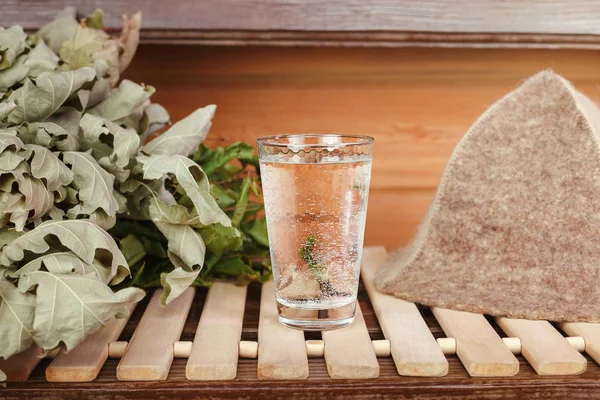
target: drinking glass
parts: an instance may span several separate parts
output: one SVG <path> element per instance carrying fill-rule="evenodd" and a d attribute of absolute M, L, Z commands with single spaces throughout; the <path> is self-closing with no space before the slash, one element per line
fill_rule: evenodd
<path fill-rule="evenodd" d="M 365 136 L 330 134 L 299 134 L 266 137 L 258 139 L 259 158 L 276 298 L 280 322 L 289 327 L 305 330 L 329 330 L 343 327 L 352 323 L 355 311 L 370 180 L 373 138 Z"/>

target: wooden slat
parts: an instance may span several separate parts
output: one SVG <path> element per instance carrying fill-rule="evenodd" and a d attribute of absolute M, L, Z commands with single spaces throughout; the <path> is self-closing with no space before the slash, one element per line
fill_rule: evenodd
<path fill-rule="evenodd" d="M 330 377 L 340 379 L 366 379 L 377 378 L 379 375 L 379 366 L 368 331 L 367 330 L 361 309 L 357 303 L 354 323 L 348 327 L 336 330 L 322 332 L 322 336 L 324 343 L 324 355 Z"/>
<path fill-rule="evenodd" d="M 223 380 L 234 379 L 237 371 L 239 347 L 241 337 L 247 290 L 246 286 L 237 286 L 232 283 L 220 282 L 214 282 L 209 290 L 193 344 L 192 351 L 186 367 L 186 378 L 192 380 Z"/>
<path fill-rule="evenodd" d="M 503 318 L 496 318 L 496 322 L 507 335 L 514 337 L 518 337 L 521 341 L 521 353 L 527 360 L 538 374 L 543 375 L 572 375 L 584 373 L 587 365 L 587 360 L 577 350 L 573 348 L 559 332 L 547 321 Z"/>
<path fill-rule="evenodd" d="M 121 319 L 114 319 L 95 334 L 87 339 L 70 352 L 58 354 L 52 362 L 46 369 L 46 379 L 51 382 L 84 382 L 93 381 L 97 376 L 108 357 L 108 344 L 117 340 L 129 320 L 129 316 Z M 130 316 L 135 308 L 136 303 L 128 305 Z"/>
<path fill-rule="evenodd" d="M 195 294 L 195 288 L 188 288 L 184 293 L 165 307 L 160 306 L 160 297 L 162 289 L 156 290 L 138 325 L 132 338 L 117 368 L 117 379 L 122 380 L 166 380 L 174 357 L 172 344 L 179 339 Z"/>
<path fill-rule="evenodd" d="M 585 352 L 591 356 L 596 362 L 600 364 L 600 324 L 590 323 L 573 323 L 565 322 L 560 324 L 560 328 L 567 334 L 570 336 L 580 336 L 584 338 L 585 342 Z"/>
<path fill-rule="evenodd" d="M 377 31 L 529 33 L 600 34 L 597 22 L 600 17 L 600 5 L 593 1 L 573 1 L 515 0 L 510 2 L 489 0 L 474 2 L 467 0 L 430 0 L 426 2 L 378 0 L 365 1 L 357 0 L 331 0 L 326 2 L 313 0 L 291 3 L 279 0 L 229 0 L 179 1 L 170 3 L 168 8 L 159 0 L 132 0 L 125 2 L 114 0 L 106 0 L 99 2 L 56 0 L 29 0 L 26 7 L 17 0 L 6 0 L 0 19 L 0 25 L 17 23 L 30 27 L 38 27 L 50 19 L 53 11 L 68 6 L 76 6 L 85 16 L 101 5 L 105 10 L 107 27 L 117 27 L 120 23 L 118 17 L 123 13 L 130 13 L 139 9 L 144 12 L 146 27 L 155 30 L 179 30 L 257 31 L 261 32 L 278 31 Z"/>
<path fill-rule="evenodd" d="M 373 280 L 377 270 L 387 257 L 387 253 L 383 247 L 372 247 L 363 249 L 361 273 L 363 283 L 367 291 L 385 337 L 391 342 L 391 353 L 396 365 L 399 374 L 410 376 L 445 376 L 448 372 L 448 363 L 416 306 L 413 304 L 391 296 L 384 295 L 377 291 L 373 284 Z"/>
<path fill-rule="evenodd" d="M 284 326 L 279 322 L 274 290 L 273 280 L 263 284 L 261 298 L 258 339 L 259 348 L 257 374 L 259 379 L 308 379 L 309 372 L 304 333 Z"/>
<path fill-rule="evenodd" d="M 457 355 L 471 376 L 477 377 L 484 376 L 512 376 L 517 374 L 519 370 L 519 362 L 506 346 L 490 324 L 483 315 L 433 307 L 432 312 L 448 337 L 453 337 L 457 344 Z"/>
<path fill-rule="evenodd" d="M 18 354 L 11 357 L 7 360 L 0 358 L 0 369 L 6 374 L 8 382 L 25 382 L 31 374 L 40 361 L 40 357 L 42 353 L 41 349 L 35 346 L 33 346 Z"/>

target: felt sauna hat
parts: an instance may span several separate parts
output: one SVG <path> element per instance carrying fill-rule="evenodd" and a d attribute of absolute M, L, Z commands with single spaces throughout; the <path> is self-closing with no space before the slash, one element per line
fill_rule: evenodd
<path fill-rule="evenodd" d="M 491 107 L 479 118 L 458 144 L 449 162 L 431 206 L 413 242 L 391 256 L 376 278 L 379 291 L 410 301 L 427 305 L 516 318 L 600 322 L 600 110 L 591 100 L 574 89 L 571 83 L 548 69 L 537 74 Z"/>

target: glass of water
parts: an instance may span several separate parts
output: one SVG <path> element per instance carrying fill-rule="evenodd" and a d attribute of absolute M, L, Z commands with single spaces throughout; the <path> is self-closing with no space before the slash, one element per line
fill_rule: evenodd
<path fill-rule="evenodd" d="M 328 134 L 275 135 L 258 139 L 261 176 L 276 296 L 280 322 L 289 327 L 306 330 L 329 330 L 343 327 L 352 323 L 355 311 L 371 171 L 372 150 L 374 139 L 366 136 Z"/>

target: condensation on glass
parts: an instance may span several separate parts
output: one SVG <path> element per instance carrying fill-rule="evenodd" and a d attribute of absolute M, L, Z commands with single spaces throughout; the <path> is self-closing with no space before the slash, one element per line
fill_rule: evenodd
<path fill-rule="evenodd" d="M 280 321 L 287 326 L 305 330 L 323 330 L 334 329 L 349 325 L 353 321 L 357 294 L 371 171 L 373 138 L 364 136 L 329 134 L 305 134 L 272 136 L 258 139 L 260 167 L 276 296 Z"/>

